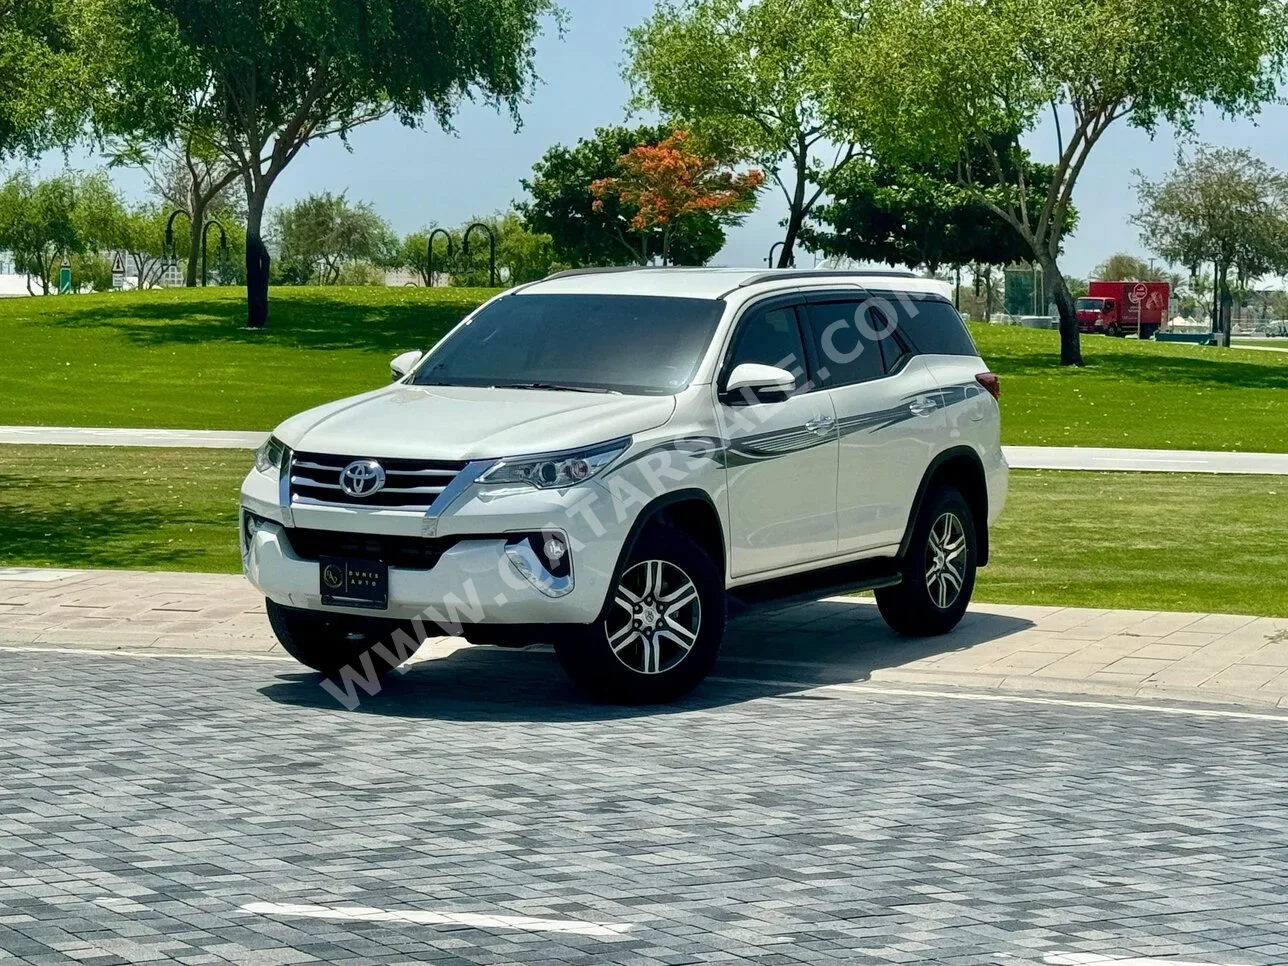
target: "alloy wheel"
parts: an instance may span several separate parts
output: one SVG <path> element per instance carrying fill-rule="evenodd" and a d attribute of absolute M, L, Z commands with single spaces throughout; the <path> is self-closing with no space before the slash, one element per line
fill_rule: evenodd
<path fill-rule="evenodd" d="M 946 610 L 954 604 L 961 593 L 965 582 L 967 561 L 967 539 L 964 525 L 956 513 L 950 511 L 942 514 L 931 527 L 927 550 L 926 585 L 933 603 L 941 610 Z"/>
<path fill-rule="evenodd" d="M 684 570 L 669 561 L 649 560 L 634 565 L 626 571 L 614 592 L 613 607 L 605 622 L 605 633 L 614 656 L 628 669 L 638 674 L 653 675 L 665 673 L 683 662 L 697 642 L 702 620 L 702 609 L 696 585 Z"/>

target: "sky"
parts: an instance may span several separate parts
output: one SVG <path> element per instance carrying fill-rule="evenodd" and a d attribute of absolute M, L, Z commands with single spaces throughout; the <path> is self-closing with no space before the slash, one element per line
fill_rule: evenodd
<path fill-rule="evenodd" d="M 451 135 L 434 126 L 412 131 L 391 117 L 354 131 L 347 146 L 335 139 L 311 144 L 292 162 L 273 187 L 269 205 L 284 205 L 313 192 L 346 190 L 351 200 L 370 201 L 401 235 L 433 222 L 456 226 L 470 217 L 504 209 L 523 194 L 520 182 L 550 145 L 571 144 L 603 125 L 625 122 L 629 88 L 621 77 L 624 31 L 649 16 L 654 0 L 562 0 L 571 17 L 561 40 L 551 26 L 537 44 L 538 89 L 522 111 L 522 127 L 516 132 L 512 118 L 481 105 L 463 104 Z M 1109 255 L 1118 251 L 1149 255 L 1129 217 L 1136 211 L 1135 170 L 1154 180 L 1172 169 L 1180 143 L 1168 128 L 1154 139 L 1119 122 L 1094 150 L 1080 178 L 1074 200 L 1081 214 L 1078 231 L 1067 239 L 1062 266 L 1067 275 L 1086 276 Z M 1198 139 L 1222 146 L 1249 148 L 1275 167 L 1288 167 L 1288 106 L 1269 106 L 1258 121 L 1201 118 Z M 759 208 L 745 223 L 729 231 L 728 244 L 712 264 L 738 266 L 763 266 L 773 243 L 779 239 L 786 205 L 777 187 L 763 192 Z M 1037 158 L 1048 160 L 1055 154 L 1054 127 L 1046 120 L 1028 139 Z M 140 174 L 118 171 L 113 176 L 129 196 L 141 199 L 147 188 Z M 69 158 L 74 168 L 96 167 L 99 161 L 79 151 Z M 45 159 L 42 170 L 62 167 L 63 157 Z"/>

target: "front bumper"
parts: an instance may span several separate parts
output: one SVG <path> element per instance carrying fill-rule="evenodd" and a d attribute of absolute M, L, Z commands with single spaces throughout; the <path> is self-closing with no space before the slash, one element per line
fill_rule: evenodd
<path fill-rule="evenodd" d="M 599 619 L 628 529 L 601 508 L 612 501 L 596 482 L 560 491 L 544 491 L 531 488 L 472 486 L 431 518 L 422 513 L 329 507 L 281 506 L 277 476 L 252 471 L 243 487 L 241 530 L 243 570 L 252 585 L 275 603 L 294 608 L 405 620 L 420 619 L 450 627 L 473 624 L 589 624 Z M 317 561 L 301 555 L 292 544 L 293 528 L 323 533 L 437 540 L 450 545 L 431 565 L 402 566 L 389 562 L 388 608 L 375 610 L 323 605 Z M 515 534 L 559 533 L 571 551 L 570 581 L 549 580 L 525 545 L 516 546 Z M 254 533 L 247 533 L 247 513 L 258 519 Z M 600 508 L 600 513 L 585 510 L 589 504 Z"/>

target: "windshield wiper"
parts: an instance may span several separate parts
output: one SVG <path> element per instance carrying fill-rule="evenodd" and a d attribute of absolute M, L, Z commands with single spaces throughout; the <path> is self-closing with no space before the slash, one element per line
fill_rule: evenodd
<path fill-rule="evenodd" d="M 497 385 L 491 388 L 536 390 L 543 391 L 563 391 L 602 394 L 612 394 L 621 395 L 619 391 L 603 388 L 565 385 L 548 383 L 534 382 L 530 383 L 521 383 Z"/>

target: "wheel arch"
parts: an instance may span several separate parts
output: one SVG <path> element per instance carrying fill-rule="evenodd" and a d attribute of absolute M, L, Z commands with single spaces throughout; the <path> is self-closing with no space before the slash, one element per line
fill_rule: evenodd
<path fill-rule="evenodd" d="M 975 448 L 963 445 L 951 448 L 937 455 L 930 463 L 919 486 L 899 550 L 899 557 L 904 559 L 909 551 L 913 532 L 925 501 L 934 487 L 943 484 L 951 485 L 961 492 L 971 509 L 974 520 L 978 544 L 978 566 L 987 566 L 990 553 L 987 480 L 982 461 Z"/>
<path fill-rule="evenodd" d="M 724 527 L 714 500 L 704 489 L 689 488 L 675 491 L 657 497 L 642 509 L 631 525 L 615 566 L 612 583 L 606 593 L 605 608 L 611 598 L 611 589 L 621 578 L 625 566 L 644 532 L 654 524 L 667 525 L 687 534 L 710 553 L 723 579 L 726 575 L 727 547 Z"/>

